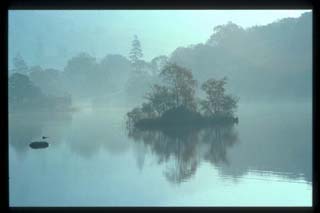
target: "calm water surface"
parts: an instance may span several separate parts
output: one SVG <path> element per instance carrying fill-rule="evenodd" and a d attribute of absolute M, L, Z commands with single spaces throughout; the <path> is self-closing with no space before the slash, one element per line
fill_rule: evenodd
<path fill-rule="evenodd" d="M 125 114 L 128 109 L 120 108 L 98 109 L 86 109 L 73 113 L 18 113 L 9 115 L 9 170 L 10 206 L 200 206 L 312 206 L 312 111 L 311 104 L 301 103 L 280 104 L 241 104 L 238 110 L 239 124 L 228 128 L 205 129 L 184 133 L 172 131 L 168 133 L 140 131 L 130 131 L 125 128 Z M 40 140 L 42 136 L 48 136 L 49 148 L 38 150 L 29 148 L 29 143 L 34 140 Z"/>

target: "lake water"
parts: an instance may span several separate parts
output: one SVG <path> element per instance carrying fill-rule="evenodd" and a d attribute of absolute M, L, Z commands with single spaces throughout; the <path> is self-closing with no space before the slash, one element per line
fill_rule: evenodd
<path fill-rule="evenodd" d="M 88 108 L 72 113 L 18 113 L 9 115 L 9 192 L 10 206 L 312 206 L 312 112 L 311 103 L 280 103 L 276 104 L 240 104 L 238 111 L 239 123 L 233 127 L 218 129 L 208 129 L 171 136 L 157 132 L 127 131 L 125 124 L 125 114 L 128 109 L 121 108 L 95 109 Z M 45 149 L 30 149 L 29 142 L 36 140 L 41 140 L 41 136 L 48 136 L 49 147 Z"/>

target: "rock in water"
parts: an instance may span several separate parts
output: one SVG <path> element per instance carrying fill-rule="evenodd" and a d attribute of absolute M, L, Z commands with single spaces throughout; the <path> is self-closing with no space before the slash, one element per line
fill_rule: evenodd
<path fill-rule="evenodd" d="M 33 142 L 29 144 L 30 147 L 34 149 L 36 149 L 47 148 L 49 145 L 49 143 L 45 141 L 35 141 L 37 142 Z"/>

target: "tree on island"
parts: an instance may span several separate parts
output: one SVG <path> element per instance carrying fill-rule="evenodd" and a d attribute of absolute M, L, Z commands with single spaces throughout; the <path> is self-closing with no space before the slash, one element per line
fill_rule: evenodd
<path fill-rule="evenodd" d="M 165 84 L 166 85 L 160 85 L 156 84 L 151 87 L 152 91 L 145 95 L 145 99 L 149 102 L 143 103 L 141 108 L 136 108 L 132 111 L 127 114 L 130 119 L 134 122 L 140 119 L 147 118 L 161 117 L 164 113 L 171 109 L 174 109 L 180 107 L 184 107 L 192 111 L 196 111 L 195 90 L 196 85 L 196 81 L 193 79 L 192 72 L 186 69 L 175 64 L 167 64 L 161 72 L 160 76 Z"/>
<path fill-rule="evenodd" d="M 201 87 L 205 92 L 207 97 L 206 98 L 206 99 L 201 101 L 200 103 L 202 110 L 203 111 L 205 115 L 211 116 L 218 115 L 227 115 L 232 116 L 234 110 L 237 106 L 238 99 L 230 95 L 226 95 L 224 86 L 225 87 L 227 80 L 226 76 L 220 80 L 212 79 L 210 79 L 204 82 Z"/>
<path fill-rule="evenodd" d="M 159 117 L 165 112 L 173 108 L 177 108 L 183 106 L 191 110 L 196 110 L 195 92 L 196 82 L 193 78 L 191 71 L 188 70 L 175 64 L 167 64 L 161 72 L 160 76 L 163 81 L 166 85 L 160 85 L 156 84 L 151 87 L 152 91 L 146 94 L 145 98 L 149 101 L 150 105 Z"/>
<path fill-rule="evenodd" d="M 202 88 L 207 95 L 206 99 L 200 101 L 199 103 L 201 107 L 200 111 L 198 111 L 195 91 L 197 84 L 196 80 L 194 79 L 191 71 L 176 64 L 170 63 L 165 66 L 161 72 L 160 75 L 165 85 L 160 85 L 156 84 L 151 87 L 151 91 L 145 95 L 145 99 L 149 102 L 142 104 L 142 107 L 135 107 L 132 111 L 127 113 L 129 125 L 136 124 L 147 126 L 163 124 L 168 122 L 173 125 L 182 123 L 186 124 L 197 123 L 206 124 L 216 121 L 236 121 L 232 114 L 237 106 L 237 98 L 225 94 L 225 86 L 227 79 L 225 78 L 220 80 L 210 79 L 203 83 Z"/>
<path fill-rule="evenodd" d="M 150 105 L 157 115 L 157 116 L 161 116 L 164 112 L 174 107 L 175 105 L 175 101 L 174 103 L 175 98 L 173 93 L 165 86 L 161 86 L 161 85 L 156 84 L 151 87 L 152 91 L 146 94 L 145 98 L 148 100 Z"/>
<path fill-rule="evenodd" d="M 181 67 L 176 64 L 169 64 L 164 67 L 160 74 L 160 77 L 166 82 L 168 86 L 167 87 L 170 93 L 173 95 L 174 99 L 174 107 L 184 106 L 191 110 L 196 110 L 195 91 L 197 84 L 196 80 L 194 80 L 193 76 L 191 71 L 185 68 Z"/>

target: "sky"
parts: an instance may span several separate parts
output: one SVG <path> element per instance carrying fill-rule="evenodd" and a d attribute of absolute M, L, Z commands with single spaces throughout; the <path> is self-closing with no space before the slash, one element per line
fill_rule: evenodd
<path fill-rule="evenodd" d="M 128 57 L 133 37 L 136 33 L 141 43 L 145 60 L 149 61 L 153 58 L 160 55 L 170 55 L 178 46 L 188 46 L 192 44 L 204 43 L 211 35 L 215 26 L 228 23 L 230 21 L 244 28 L 246 28 L 257 25 L 265 25 L 283 18 L 292 17 L 298 17 L 303 13 L 311 10 L 129 10 L 10 10 L 9 15 L 9 69 L 11 69 L 13 56 L 21 54 L 29 66 L 41 65 L 44 68 L 53 68 L 62 70 L 70 58 L 81 52 L 87 52 L 99 60 L 108 54 L 120 54 Z"/>

